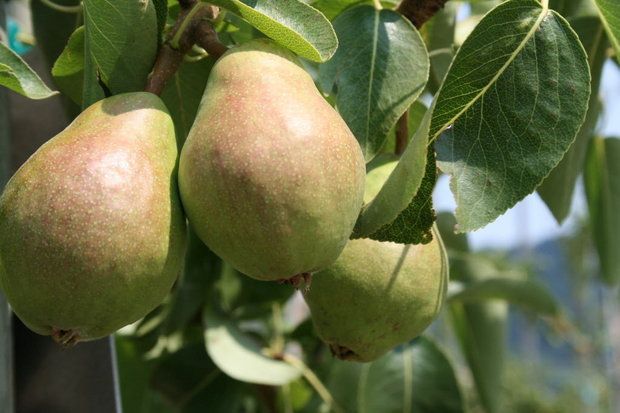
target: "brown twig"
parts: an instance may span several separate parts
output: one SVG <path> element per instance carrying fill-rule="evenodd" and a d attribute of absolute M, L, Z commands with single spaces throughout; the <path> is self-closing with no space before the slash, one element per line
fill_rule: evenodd
<path fill-rule="evenodd" d="M 399 119 L 396 126 L 396 137 L 395 154 L 400 156 L 404 153 L 408 143 L 410 137 L 409 134 L 409 110 L 407 109 Z"/>
<path fill-rule="evenodd" d="M 408 19 L 415 27 L 419 29 L 432 17 L 440 10 L 444 7 L 448 0 L 402 0 L 395 10 L 400 13 Z M 398 156 L 403 154 L 408 144 L 410 131 L 408 125 L 409 111 L 407 110 L 398 121 L 396 128 L 396 145 L 395 152 Z"/>
<path fill-rule="evenodd" d="M 440 10 L 444 7 L 448 0 L 402 0 L 396 9 L 400 13 L 413 23 L 415 27 L 419 29 L 426 22 Z"/>
<path fill-rule="evenodd" d="M 178 0 L 178 2 L 181 8 L 184 9 L 189 9 L 194 6 L 197 2 L 197 0 Z"/>
<path fill-rule="evenodd" d="M 227 50 L 226 46 L 220 42 L 211 22 L 218 17 L 219 11 L 217 7 L 201 3 L 195 0 L 178 0 L 181 8 L 178 18 L 167 39 L 160 49 L 153 68 L 149 76 L 144 90 L 159 95 L 163 90 L 167 82 L 173 77 L 180 66 L 184 57 L 191 49 L 194 44 L 199 44 L 213 57 L 218 58 Z"/>
<path fill-rule="evenodd" d="M 195 39 L 197 44 L 207 51 L 207 53 L 217 59 L 228 50 L 227 46 L 220 42 L 217 33 L 211 24 L 208 22 L 202 22 L 195 28 Z"/>

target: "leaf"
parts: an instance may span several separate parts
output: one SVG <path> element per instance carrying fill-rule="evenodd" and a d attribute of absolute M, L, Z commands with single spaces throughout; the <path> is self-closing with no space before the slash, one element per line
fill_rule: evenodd
<path fill-rule="evenodd" d="M 330 20 L 332 20 L 349 7 L 361 4 L 366 2 L 366 0 L 318 0 L 311 3 L 312 7 L 313 7 L 320 11 Z"/>
<path fill-rule="evenodd" d="M 356 224 L 353 237 L 358 238 L 365 238 L 387 225 L 392 223 L 411 202 L 419 189 L 425 174 L 427 157 L 428 135 L 432 113 L 432 108 L 427 113 L 412 140 L 403 154 L 400 160 L 377 195 L 362 210 Z"/>
<path fill-rule="evenodd" d="M 617 0 L 594 0 L 598 10 L 602 21 L 607 31 L 611 43 L 614 48 L 616 55 L 616 59 L 620 61 L 620 5 Z"/>
<path fill-rule="evenodd" d="M 576 182 L 583 169 L 588 144 L 594 133 L 598 122 L 602 107 L 598 94 L 601 76 L 605 60 L 608 43 L 605 38 L 604 29 L 598 18 L 591 16 L 585 16 L 571 21 L 572 26 L 578 34 L 588 54 L 588 62 L 591 70 L 592 78 L 590 99 L 585 121 L 581 127 L 575 141 L 560 163 L 549 175 L 538 189 L 538 192 L 558 222 L 561 223 L 569 214 Z"/>
<path fill-rule="evenodd" d="M 128 412 L 139 413 L 167 413 L 171 411 L 166 406 L 161 396 L 149 388 L 149 382 L 156 363 L 154 360 L 147 360 L 131 337 L 115 335 L 116 353 L 116 360 L 118 371 L 118 379 L 123 410 Z"/>
<path fill-rule="evenodd" d="M 517 280 L 505 278 L 492 278 L 466 284 L 460 284 L 458 288 L 450 292 L 449 299 L 452 302 L 472 302 L 488 300 L 502 300 L 537 314 L 547 316 L 555 316 L 559 315 L 560 309 L 558 303 L 545 286 L 537 282 L 529 280 Z"/>
<path fill-rule="evenodd" d="M 550 0 L 549 3 L 550 8 L 556 11 L 563 16 L 567 18 L 575 15 L 579 8 L 580 4 L 584 2 L 584 0 L 554 0 Z M 591 0 L 585 0 L 585 1 L 589 2 Z"/>
<path fill-rule="evenodd" d="M 151 380 L 152 387 L 164 395 L 167 401 L 174 406 L 173 411 L 186 413 L 205 412 L 205 406 L 209 406 L 209 411 L 218 412 L 237 412 L 241 407 L 244 395 L 248 390 L 246 384 L 232 380 L 218 370 L 205 352 L 204 344 L 200 341 L 187 343 L 177 351 L 163 358 L 154 371 Z M 147 410 L 143 413 L 152 413 Z"/>
<path fill-rule="evenodd" d="M 151 0 L 134 0 L 118 2 L 112 2 L 108 0 L 83 0 L 87 58 L 87 73 L 89 82 L 96 81 L 96 76 L 105 84 L 112 94 L 116 94 L 143 90 L 148 75 L 151 70 L 156 56 L 158 44 L 157 17 L 154 5 Z M 90 99 L 86 99 L 85 105 L 91 104 Z M 91 90 L 85 84 L 85 91 Z M 90 78 L 94 73 L 95 79 Z M 92 70 L 88 65 L 92 63 Z"/>
<path fill-rule="evenodd" d="M 332 57 L 338 46 L 338 40 L 330 23 L 324 15 L 312 7 L 298 0 L 281 0 L 277 1 L 263 0 L 214 0 L 209 3 L 223 7 L 242 17 L 257 29 L 283 46 L 303 57 L 316 62 L 324 62 Z"/>
<path fill-rule="evenodd" d="M 176 136 L 181 146 L 190 130 L 193 123 L 207 82 L 208 76 L 214 63 L 213 59 L 207 58 L 195 63 L 184 62 L 174 76 L 170 79 L 162 93 L 161 97 L 169 110 L 175 126 L 176 132 Z"/>
<path fill-rule="evenodd" d="M 560 161 L 573 141 L 585 117 L 590 90 L 590 78 L 586 55 L 577 37 L 565 20 L 555 12 L 545 9 L 535 0 L 513 0 L 502 4 L 486 15 L 460 49 L 438 95 L 431 127 L 431 140 L 439 138 L 436 144 L 438 167 L 451 176 L 451 188 L 457 203 L 456 215 L 460 231 L 468 231 L 480 228 L 491 222 L 534 190 Z"/>
<path fill-rule="evenodd" d="M 263 354 L 262 349 L 253 339 L 237 329 L 235 325 L 217 316 L 211 310 L 206 309 L 203 318 L 205 325 L 205 338 L 208 354 L 217 366 L 225 373 L 235 379 L 246 382 L 260 384 L 277 386 L 287 384 L 301 376 L 301 372 L 297 369 L 282 361 L 274 359 Z"/>
<path fill-rule="evenodd" d="M 347 10 L 336 18 L 334 25 L 341 45 L 332 60 L 320 67 L 319 75 L 321 87 L 325 93 L 331 93 L 334 84 L 337 88 L 336 105 L 340 113 L 358 140 L 368 162 L 378 153 L 385 142 L 389 132 L 403 113 L 417 98 L 423 90 L 428 78 L 429 70 L 429 60 L 423 40 L 411 23 L 398 13 L 385 9 L 380 11 L 371 6 L 357 6 Z"/>
<path fill-rule="evenodd" d="M 43 53 L 50 69 L 63 50 L 70 36 L 79 25 L 77 15 L 70 13 L 64 13 L 50 8 L 41 1 L 30 1 L 30 8 L 32 15 L 32 20 L 37 46 Z M 55 0 L 54 2 L 63 6 L 75 6 L 78 2 L 75 0 Z"/>
<path fill-rule="evenodd" d="M 451 303 L 448 308 L 452 327 L 457 337 L 460 346 L 474 379 L 478 396 L 482 405 L 487 413 L 497 413 L 501 412 L 499 407 L 502 396 L 502 380 L 504 365 L 506 342 L 506 334 L 507 304 L 500 302 L 484 304 L 471 304 Z"/>
<path fill-rule="evenodd" d="M 379 241 L 384 241 L 395 242 L 405 244 L 414 244 L 427 243 L 432 240 L 432 234 L 431 229 L 436 217 L 432 202 L 432 195 L 435 185 L 437 177 L 437 171 L 434 151 L 430 145 L 427 154 L 426 169 L 423 179 L 415 196 L 406 209 L 402 211 L 392 223 L 382 227 L 377 231 L 370 235 L 370 238 Z"/>
<path fill-rule="evenodd" d="M 168 15 L 168 0 L 152 0 L 155 9 L 157 20 L 157 25 L 158 37 L 160 37 L 164 30 Z"/>
<path fill-rule="evenodd" d="M 504 360 L 507 311 L 507 303 L 499 301 L 478 303 L 463 303 L 451 301 L 448 305 L 450 323 L 473 376 L 477 393 L 481 404 L 488 413 L 498 413 L 501 396 Z M 457 279 L 465 283 L 475 283 L 488 278 L 487 272 L 479 270 L 470 265 L 472 260 L 454 259 L 463 256 L 470 257 L 467 235 L 454 233 L 456 221 L 453 215 L 449 213 L 443 213 L 438 216 L 438 227 L 448 250 L 448 254 L 450 258 L 450 273 L 451 279 Z"/>
<path fill-rule="evenodd" d="M 52 75 L 61 92 L 70 98 L 76 104 L 81 105 L 82 100 L 84 76 L 84 27 L 81 26 L 71 35 L 65 48 L 62 53 L 56 61 L 52 69 Z"/>
<path fill-rule="evenodd" d="M 414 134 L 418 129 L 424 117 L 428 110 L 428 107 L 418 99 L 409 107 L 408 128 L 411 134 L 410 140 L 413 138 Z M 388 136 L 386 144 L 381 148 L 381 153 L 395 154 L 396 138 L 396 129 L 397 123 L 393 127 Z"/>
<path fill-rule="evenodd" d="M 430 73 L 429 86 L 431 86 L 433 94 L 436 93 L 444 78 L 448 71 L 453 59 L 455 51 L 453 49 L 454 45 L 456 22 L 456 17 L 458 9 L 458 4 L 449 1 L 442 10 L 441 10 L 422 27 L 422 33 L 430 54 L 431 69 Z"/>
<path fill-rule="evenodd" d="M 449 413 L 464 412 L 463 402 L 453 368 L 443 352 L 428 338 L 421 337 L 371 363 L 363 364 L 335 361 L 329 376 L 328 386 L 338 404 L 347 412 L 374 413 L 414 413 Z"/>
<path fill-rule="evenodd" d="M 170 334 L 175 331 L 180 331 L 187 327 L 192 320 L 199 314 L 207 298 L 209 290 L 213 286 L 222 267 L 222 261 L 211 251 L 202 242 L 191 229 L 188 236 L 188 244 L 183 272 L 172 293 L 170 303 L 165 307 L 166 317 L 162 330 L 163 334 Z"/>
<path fill-rule="evenodd" d="M 287 285 L 265 282 L 256 280 L 244 275 L 236 270 L 224 261 L 220 277 L 217 282 L 216 288 L 219 294 L 220 302 L 224 310 L 228 313 L 234 313 L 237 318 L 242 318 L 247 313 L 250 317 L 254 319 L 263 315 L 271 316 L 273 311 L 273 303 L 278 302 L 283 306 L 288 298 L 289 300 L 294 291 Z"/>
<path fill-rule="evenodd" d="M 591 143 L 587 157 L 584 175 L 585 186 L 590 218 L 594 241 L 599 258 L 602 278 L 607 284 L 614 285 L 620 280 L 620 255 L 617 248 L 620 244 L 620 187 L 620 139 L 611 138 L 607 139 L 595 138 Z"/>
<path fill-rule="evenodd" d="M 309 2 L 313 7 L 320 11 L 330 20 L 332 20 L 349 7 L 371 2 L 368 0 L 316 0 Z M 382 0 L 381 3 L 385 8 L 393 9 L 401 0 Z"/>
<path fill-rule="evenodd" d="M 31 99 L 44 99 L 59 93 L 50 90 L 36 73 L 15 53 L 4 44 L 0 42 L 0 85 Z"/>
<path fill-rule="evenodd" d="M 8 100 L 7 91 L 0 89 L 0 192 L 3 190 L 5 185 L 9 179 L 11 174 L 11 154 L 12 154 L 10 142 L 10 124 Z M 5 299 L 0 299 L 4 302 L 3 306 L 8 310 Z M 2 10 L 0 10 L 0 18 L 3 18 Z M 5 337 L 10 337 L 9 335 L 5 335 Z M 7 329 L 11 326 L 6 326 Z"/>

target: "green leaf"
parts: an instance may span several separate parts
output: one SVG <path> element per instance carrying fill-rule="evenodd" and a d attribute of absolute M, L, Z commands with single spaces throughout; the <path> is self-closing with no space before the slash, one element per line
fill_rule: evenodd
<path fill-rule="evenodd" d="M 433 94 L 436 93 L 451 65 L 455 53 L 454 46 L 456 22 L 456 17 L 459 5 L 449 1 L 442 10 L 441 10 L 422 27 L 422 32 L 425 39 L 430 56 L 431 67 L 429 83 Z"/>
<path fill-rule="evenodd" d="M 100 73 L 93 59 L 89 37 L 85 35 L 84 42 L 84 78 L 82 102 L 82 109 L 86 108 L 92 104 L 106 97 L 106 94 L 101 85 Z"/>
<path fill-rule="evenodd" d="M 499 406 L 502 395 L 502 380 L 504 365 L 506 343 L 507 305 L 501 301 L 487 304 L 472 304 L 450 303 L 449 310 L 451 324 L 474 379 L 478 396 L 481 404 L 487 413 L 501 413 Z"/>
<path fill-rule="evenodd" d="M 287 363 L 274 359 L 264 354 L 259 344 L 250 337 L 239 330 L 232 322 L 223 319 L 207 308 L 203 316 L 205 324 L 205 338 L 208 354 L 216 365 L 225 373 L 235 379 L 245 382 L 275 386 L 287 384 L 301 376 L 301 372 Z"/>
<path fill-rule="evenodd" d="M 379 241 L 384 241 L 395 242 L 405 244 L 414 244 L 427 243 L 432 240 L 432 234 L 431 229 L 436 217 L 432 202 L 432 195 L 435 185 L 437 177 L 437 169 L 435 159 L 435 154 L 431 145 L 428 148 L 425 173 L 423 179 L 417 192 L 410 204 L 403 210 L 393 222 L 380 228 L 379 230 L 370 235 L 370 238 Z"/>
<path fill-rule="evenodd" d="M 184 62 L 174 76 L 170 79 L 162 93 L 161 97 L 169 110 L 175 126 L 176 135 L 180 145 L 183 143 L 193 123 L 207 82 L 208 76 L 214 63 L 213 59 L 207 58 L 195 63 Z"/>
<path fill-rule="evenodd" d="M 162 397 L 149 388 L 149 383 L 151 376 L 156 364 L 156 360 L 147 360 L 144 355 L 131 337 L 127 336 L 115 335 L 116 353 L 116 360 L 118 369 L 120 393 L 123 409 L 124 411 L 136 413 L 171 413 L 171 409 L 167 408 Z"/>
<path fill-rule="evenodd" d="M 0 85 L 31 99 L 44 99 L 59 93 L 50 90 L 36 73 L 15 53 L 4 44 L 0 42 Z"/>
<path fill-rule="evenodd" d="M 180 331 L 187 327 L 194 318 L 200 314 L 208 295 L 209 290 L 214 284 L 222 268 L 222 261 L 211 251 L 202 242 L 191 229 L 188 236 L 188 244 L 183 272 L 172 293 L 170 303 L 165 307 L 166 315 L 162 330 L 163 334 L 170 334 L 175 331 Z"/>
<path fill-rule="evenodd" d="M 398 163 L 377 195 L 362 210 L 356 224 L 353 238 L 365 238 L 376 232 L 387 225 L 391 224 L 398 217 L 401 212 L 407 208 L 420 188 L 425 174 L 427 158 L 428 135 L 432 113 L 432 108 L 427 113 L 413 138 Z"/>
<path fill-rule="evenodd" d="M 501 398 L 503 369 L 506 344 L 505 340 L 507 313 L 507 303 L 499 301 L 467 304 L 451 301 L 448 306 L 450 323 L 473 376 L 477 393 L 481 404 L 488 413 L 500 413 L 499 406 Z M 451 213 L 443 213 L 438 216 L 438 226 L 447 249 L 450 260 L 450 273 L 451 279 L 457 279 L 465 283 L 475 283 L 491 277 L 496 271 L 480 271 L 472 262 L 479 264 L 481 260 L 474 257 L 470 259 L 461 259 L 465 257 L 470 258 L 467 235 L 453 232 L 457 222 Z"/>
<path fill-rule="evenodd" d="M 411 135 L 410 140 L 413 138 L 414 134 L 418 129 L 424 117 L 428 110 L 428 107 L 418 99 L 409 108 L 408 125 L 408 129 Z M 390 132 L 386 144 L 381 148 L 381 153 L 394 154 L 396 145 L 396 130 L 397 122 Z"/>
<path fill-rule="evenodd" d="M 330 23 L 324 15 L 312 7 L 298 0 L 281 0 L 277 1 L 263 0 L 214 0 L 209 3 L 223 7 L 242 17 L 257 29 L 283 46 L 303 57 L 316 62 L 324 62 L 332 57 L 338 46 L 338 40 Z"/>
<path fill-rule="evenodd" d="M 255 318 L 265 315 L 271 316 L 274 302 L 280 302 L 283 306 L 287 300 L 295 291 L 288 285 L 259 281 L 251 278 L 239 272 L 232 267 L 228 263 L 224 262 L 220 277 L 216 285 L 222 307 L 227 313 L 235 313 L 236 318 L 242 318 L 247 313 L 250 317 Z"/>
<path fill-rule="evenodd" d="M 426 413 L 451 413 L 464 412 L 463 402 L 453 368 L 444 353 L 428 338 L 421 337 L 371 363 L 363 364 L 335 361 L 329 376 L 328 386 L 338 404 L 347 412 L 380 413 L 411 413 L 415 412 Z"/>
<path fill-rule="evenodd" d="M 380 11 L 371 6 L 358 6 L 347 10 L 336 18 L 334 25 L 341 45 L 332 60 L 320 67 L 319 73 L 321 86 L 324 92 L 330 93 L 336 84 L 337 90 L 336 105 L 340 113 L 360 143 L 368 162 L 381 150 L 390 130 L 408 107 L 416 100 L 423 90 L 428 78 L 429 70 L 429 60 L 423 40 L 411 23 L 398 13 L 385 9 Z"/>
<path fill-rule="evenodd" d="M 473 302 L 489 300 L 502 300 L 526 310 L 533 312 L 539 315 L 550 316 L 558 316 L 560 312 L 560 308 L 557 302 L 545 286 L 537 282 L 529 280 L 517 280 L 505 278 L 492 278 L 471 283 L 463 284 L 453 283 L 449 292 L 449 300 L 452 302 Z"/>
<path fill-rule="evenodd" d="M 81 105 L 83 92 L 84 74 L 84 27 L 82 26 L 71 35 L 65 48 L 62 53 L 56 61 L 52 69 L 52 73 L 54 80 L 61 92 L 70 98 L 76 104 Z"/>
<path fill-rule="evenodd" d="M 87 54 L 87 82 L 93 82 L 98 77 L 103 84 L 114 94 L 143 90 L 147 77 L 151 70 L 156 56 L 158 46 L 157 15 L 152 1 L 136 0 L 113 2 L 106 0 L 84 0 L 85 33 Z M 90 99 L 85 99 L 85 105 L 91 104 Z M 85 84 L 85 91 L 90 93 L 90 89 Z M 88 67 L 91 63 L 92 68 Z"/>
<path fill-rule="evenodd" d="M 438 167 L 451 176 L 451 188 L 457 203 L 456 214 L 460 232 L 478 229 L 491 222 L 533 191 L 560 161 L 572 143 L 585 117 L 590 90 L 590 75 L 586 55 L 576 35 L 565 20 L 555 12 L 545 9 L 535 0 L 513 0 L 502 4 L 486 15 L 460 49 L 438 95 L 431 130 L 431 140 L 439 138 L 436 144 Z"/>
<path fill-rule="evenodd" d="M 568 18 L 574 16 L 580 7 L 581 3 L 584 3 L 584 0 L 549 0 L 549 7 L 557 12 L 563 16 Z M 585 0 L 585 2 L 589 2 L 591 0 Z"/>
<path fill-rule="evenodd" d="M 598 253 L 603 280 L 609 284 L 616 284 L 620 278 L 620 255 L 618 251 L 620 243 L 620 139 L 611 138 L 607 139 L 595 138 L 592 142 L 588 153 L 584 175 L 585 186 L 594 241 Z"/>
<path fill-rule="evenodd" d="M 168 14 L 168 0 L 151 0 L 153 3 L 155 8 L 157 20 L 158 38 L 162 34 L 167 20 Z"/>
<path fill-rule="evenodd" d="M 616 52 L 616 58 L 619 62 L 620 60 L 620 4 L 617 0 L 594 0 L 600 14 L 603 23 L 607 31 L 610 41 Z"/>
<path fill-rule="evenodd" d="M 244 393 L 248 390 L 247 385 L 230 379 L 217 368 L 207 355 L 202 341 L 192 342 L 184 344 L 178 351 L 163 358 L 154 371 L 150 380 L 152 387 L 162 394 L 173 407 L 172 411 L 185 413 L 204 412 L 207 405 L 210 412 L 238 412 L 242 406 Z M 148 409 L 143 413 L 152 413 Z"/>
<path fill-rule="evenodd" d="M 365 0 L 318 0 L 311 3 L 312 6 L 323 13 L 329 20 L 332 20 L 349 7 L 368 2 Z"/>
<path fill-rule="evenodd" d="M 585 121 L 581 127 L 575 141 L 560 163 L 549 175 L 538 189 L 538 192 L 558 222 L 561 223 L 569 214 L 576 182 L 583 169 L 588 144 L 594 133 L 598 122 L 602 107 L 598 94 L 601 76 L 605 60 L 608 43 L 605 38 L 604 29 L 598 18 L 591 16 L 586 16 L 570 21 L 579 36 L 588 54 L 588 61 L 591 71 L 592 77 L 590 101 Z"/>
<path fill-rule="evenodd" d="M 37 47 L 42 51 L 50 69 L 62 52 L 70 36 L 78 26 L 82 25 L 81 20 L 77 14 L 65 13 L 52 9 L 39 0 L 30 1 L 30 8 L 32 15 L 32 20 Z M 74 6 L 79 3 L 75 0 L 54 0 L 55 3 L 64 6 Z"/>

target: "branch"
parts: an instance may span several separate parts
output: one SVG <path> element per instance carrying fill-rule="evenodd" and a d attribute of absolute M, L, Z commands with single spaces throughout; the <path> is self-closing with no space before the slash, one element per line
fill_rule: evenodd
<path fill-rule="evenodd" d="M 223 55 L 228 50 L 227 46 L 220 42 L 217 33 L 211 24 L 207 21 L 203 20 L 200 24 L 198 24 L 195 30 L 195 42 L 200 46 L 211 56 L 217 59 Z"/>
<path fill-rule="evenodd" d="M 219 8 L 192 0 L 178 0 L 182 8 L 178 18 L 167 39 L 160 49 L 153 68 L 147 80 L 145 91 L 160 95 L 168 81 L 174 76 L 181 64 L 184 57 L 192 48 L 197 43 L 201 46 L 212 56 L 217 59 L 227 50 L 226 46 L 220 42 L 211 23 L 219 13 Z"/>
<path fill-rule="evenodd" d="M 197 0 L 178 0 L 178 2 L 181 8 L 184 9 L 189 9 L 193 7 L 196 4 Z"/>
<path fill-rule="evenodd" d="M 440 10 L 444 7 L 448 0 L 402 0 L 395 10 L 400 13 L 408 19 L 418 30 Z M 409 139 L 409 129 L 408 125 L 409 111 L 407 110 L 397 122 L 396 131 L 396 143 L 395 154 L 402 155 L 406 149 Z"/>
<path fill-rule="evenodd" d="M 439 11 L 444 7 L 448 0 L 402 0 L 396 10 L 403 15 L 414 24 L 414 26 L 418 29 Z"/>
<path fill-rule="evenodd" d="M 408 143 L 410 137 L 409 134 L 409 109 L 407 109 L 398 121 L 396 128 L 396 139 L 395 154 L 400 156 L 404 153 Z"/>

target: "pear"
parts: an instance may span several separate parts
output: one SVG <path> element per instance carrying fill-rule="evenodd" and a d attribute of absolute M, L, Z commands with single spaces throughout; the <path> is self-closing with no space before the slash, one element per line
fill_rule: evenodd
<path fill-rule="evenodd" d="M 206 245 L 240 272 L 260 280 L 284 280 L 323 269 L 335 261 L 349 238 L 363 202 L 365 163 L 359 144 L 343 120 L 318 91 L 312 79 L 297 61 L 295 56 L 268 40 L 262 39 L 249 42 L 226 53 L 213 67 L 197 116 L 181 153 L 179 175 L 181 198 L 191 226 Z"/>
<path fill-rule="evenodd" d="M 78 116 L 71 125 L 41 147 L 12 177 L 0 198 L 0 285 L 17 316 L 32 330 L 43 335 L 50 335 L 63 345 L 103 337 L 144 316 L 162 302 L 180 272 L 185 251 L 186 225 L 179 198 L 176 181 L 177 149 L 172 121 L 162 101 L 151 93 L 128 93 L 114 96 L 95 103 Z"/>
<path fill-rule="evenodd" d="M 407 245 L 363 239 L 349 241 L 342 254 L 331 267 L 314 275 L 311 286 L 303 293 L 310 308 L 315 329 L 320 338 L 327 343 L 335 356 L 344 360 L 367 362 L 376 359 L 394 347 L 418 336 L 430 325 L 440 311 L 446 291 L 448 280 L 448 266 L 445 253 L 437 232 L 433 230 L 434 238 L 429 244 Z"/>
<path fill-rule="evenodd" d="M 335 356 L 344 360 L 368 362 L 376 359 L 394 347 L 410 340 L 421 334 L 437 316 L 443 303 L 448 283 L 448 265 L 447 256 L 438 232 L 433 228 L 433 239 L 429 244 L 408 245 L 364 239 L 350 240 L 335 263 L 326 269 L 315 274 L 310 285 L 303 291 L 305 299 L 310 308 L 315 329 L 320 338 L 328 345 Z M 366 182 L 365 203 L 373 199 L 398 162 L 392 156 L 379 156 L 370 164 Z"/>

